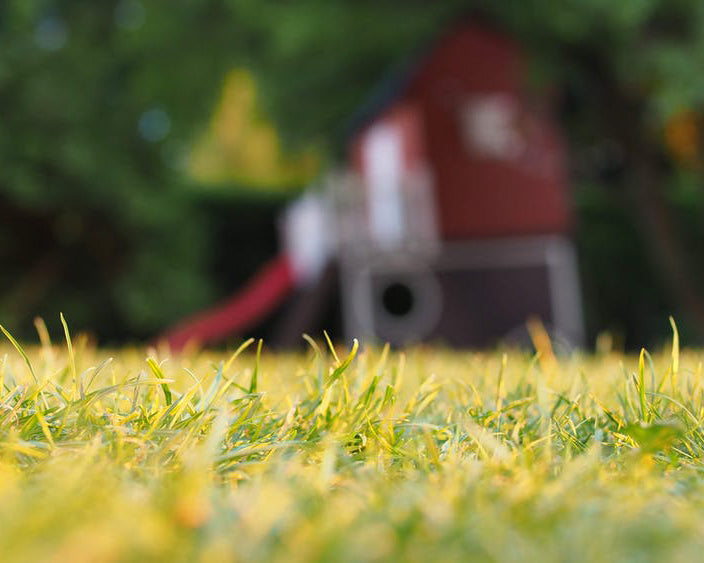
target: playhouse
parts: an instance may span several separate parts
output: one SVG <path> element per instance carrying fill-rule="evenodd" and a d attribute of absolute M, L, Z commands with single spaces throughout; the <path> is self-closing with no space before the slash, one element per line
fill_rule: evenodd
<path fill-rule="evenodd" d="M 573 249 L 567 237 L 571 220 L 567 189 L 565 149 L 547 99 L 529 94 L 522 51 L 511 39 L 484 26 L 469 23 L 449 32 L 363 111 L 349 145 L 349 169 L 358 179 L 355 187 L 339 193 L 337 209 L 343 229 L 338 242 L 346 328 L 348 335 L 361 334 L 397 343 L 431 339 L 459 345 L 488 345 L 501 338 L 518 339 L 527 318 L 537 317 L 556 334 L 573 343 L 582 342 L 582 324 L 578 282 Z"/>
<path fill-rule="evenodd" d="M 519 341 L 527 319 L 538 318 L 555 335 L 577 345 L 583 338 L 577 267 L 569 233 L 571 222 L 564 145 L 547 96 L 534 94 L 527 86 L 525 54 L 512 39 L 484 25 L 468 21 L 439 38 L 415 63 L 385 82 L 353 120 L 346 161 L 337 173 L 329 175 L 290 207 L 282 220 L 282 251 L 244 291 L 226 303 L 185 322 L 165 335 L 175 347 L 190 339 L 212 341 L 242 331 L 272 310 L 296 287 L 300 300 L 322 300 L 322 283 L 330 285 L 329 266 L 334 263 L 346 336 L 398 344 L 429 340 L 455 345 L 484 346 L 505 339 Z M 298 327 L 312 332 L 324 327 Z"/>

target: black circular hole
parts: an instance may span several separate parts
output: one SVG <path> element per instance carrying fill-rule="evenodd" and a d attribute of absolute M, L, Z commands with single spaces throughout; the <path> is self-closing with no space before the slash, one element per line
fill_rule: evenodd
<path fill-rule="evenodd" d="M 413 292 L 409 286 L 401 282 L 394 282 L 387 286 L 383 291 L 381 296 L 382 304 L 385 310 L 390 314 L 397 317 L 402 317 L 407 315 L 412 311 L 415 304 L 415 298 Z"/>

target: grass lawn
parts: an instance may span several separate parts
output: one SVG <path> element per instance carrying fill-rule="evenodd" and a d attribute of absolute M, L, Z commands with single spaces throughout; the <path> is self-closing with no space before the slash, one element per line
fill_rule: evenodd
<path fill-rule="evenodd" d="M 615 354 L 555 358 L 544 341 L 539 356 L 521 352 L 454 352 L 433 348 L 413 348 L 404 352 L 331 350 L 323 339 L 301 355 L 258 354 L 256 342 L 240 353 L 191 352 L 172 358 L 159 351 L 94 349 L 85 338 L 51 343 L 43 332 L 41 345 L 24 348 L 7 338 L 0 345 L 0 561 L 195 561 L 268 560 L 285 561 L 466 560 L 493 561 L 698 560 L 704 553 L 704 382 L 701 352 L 673 349 L 634 357 Z"/>

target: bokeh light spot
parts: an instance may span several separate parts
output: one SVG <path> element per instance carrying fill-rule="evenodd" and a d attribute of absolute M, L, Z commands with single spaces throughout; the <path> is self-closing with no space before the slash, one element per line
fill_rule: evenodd
<path fill-rule="evenodd" d="M 65 24 L 61 19 L 54 17 L 46 17 L 40 21 L 35 30 L 35 43 L 42 49 L 48 51 L 57 51 L 64 47 L 68 38 L 68 31 Z"/>
<path fill-rule="evenodd" d="M 147 141 L 152 142 L 159 142 L 166 138 L 171 128 L 171 120 L 166 111 L 158 107 L 145 111 L 140 117 L 138 123 L 138 130 L 141 137 Z"/>
<path fill-rule="evenodd" d="M 114 14 L 115 24 L 120 28 L 131 31 L 140 28 L 144 22 L 145 18 L 145 11 L 142 3 L 136 0 L 123 0 L 117 4 Z"/>

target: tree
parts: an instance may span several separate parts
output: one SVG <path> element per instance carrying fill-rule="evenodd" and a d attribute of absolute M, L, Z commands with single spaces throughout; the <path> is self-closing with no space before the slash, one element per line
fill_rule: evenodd
<path fill-rule="evenodd" d="M 145 337 L 175 318 L 208 303 L 213 297 L 205 262 L 209 244 L 207 226 L 195 210 L 181 163 L 194 133 L 208 117 L 222 78 L 238 53 L 227 10 L 217 2 L 76 1 L 72 2 L 9 0 L 0 4 L 0 101 L 0 222 L 0 312 L 4 322 L 27 335 L 33 311 L 54 318 L 62 307 L 77 327 L 98 328 L 106 337 Z"/>

